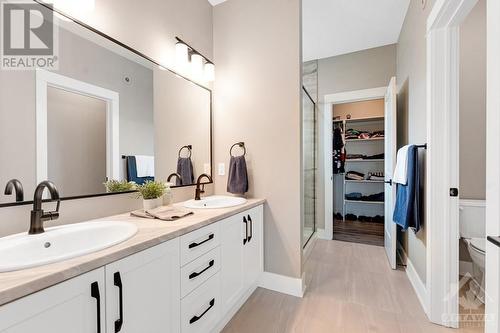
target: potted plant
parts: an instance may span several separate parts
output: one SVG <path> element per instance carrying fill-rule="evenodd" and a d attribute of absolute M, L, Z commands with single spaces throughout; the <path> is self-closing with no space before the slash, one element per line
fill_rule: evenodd
<path fill-rule="evenodd" d="M 103 183 L 108 193 L 124 192 L 128 191 L 132 191 L 136 189 L 136 183 L 134 182 L 129 182 L 125 180 L 121 181 L 117 180 L 109 180 L 104 183 Z"/>
<path fill-rule="evenodd" d="M 162 198 L 166 191 L 166 186 L 163 182 L 157 181 L 147 181 L 141 185 L 137 185 L 136 189 L 137 189 L 139 196 L 143 198 L 143 204 L 144 210 L 148 210 L 153 209 L 162 205 Z"/>

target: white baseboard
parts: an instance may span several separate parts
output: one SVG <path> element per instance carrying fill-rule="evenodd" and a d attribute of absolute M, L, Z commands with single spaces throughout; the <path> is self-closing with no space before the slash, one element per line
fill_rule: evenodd
<path fill-rule="evenodd" d="M 461 276 L 465 276 L 467 273 L 473 276 L 473 263 L 468 261 L 459 261 L 459 273 Z"/>
<path fill-rule="evenodd" d="M 397 244 L 397 256 L 399 257 L 400 261 L 403 265 L 406 265 L 407 259 L 407 255 L 402 244 L 398 241 Z"/>
<path fill-rule="evenodd" d="M 405 264 L 407 264 L 406 269 L 406 273 L 409 280 L 412 285 L 424 311 L 428 315 L 428 309 L 429 299 L 427 291 L 426 286 L 422 281 L 418 275 L 410 259 L 408 257 Z"/>
<path fill-rule="evenodd" d="M 317 238 L 327 240 L 331 240 L 331 237 L 326 234 L 326 230 L 324 229 L 318 229 L 316 230 L 317 236 Z"/>
<path fill-rule="evenodd" d="M 286 276 L 268 272 L 264 272 L 261 276 L 259 284 L 259 287 L 294 296 L 299 297 L 303 297 L 305 290 L 304 281 L 304 277 L 300 278 L 294 278 Z"/>

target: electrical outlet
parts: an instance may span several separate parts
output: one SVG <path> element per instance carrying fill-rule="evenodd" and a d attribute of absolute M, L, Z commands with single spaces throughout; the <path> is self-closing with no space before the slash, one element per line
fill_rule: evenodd
<path fill-rule="evenodd" d="M 224 176 L 225 174 L 225 164 L 223 163 L 219 163 L 218 166 L 218 175 L 220 176 Z"/>

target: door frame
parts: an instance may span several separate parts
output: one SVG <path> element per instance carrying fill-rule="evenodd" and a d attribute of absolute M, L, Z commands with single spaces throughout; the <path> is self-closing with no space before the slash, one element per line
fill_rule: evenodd
<path fill-rule="evenodd" d="M 91 84 L 65 76 L 42 69 L 36 69 L 36 78 L 36 173 L 37 183 L 48 179 L 47 113 L 48 109 L 47 91 L 48 87 L 52 87 L 90 97 L 96 98 L 106 102 L 106 175 L 108 179 L 120 179 L 119 127 L 119 93 Z"/>
<path fill-rule="evenodd" d="M 426 216 L 427 231 L 426 282 L 429 298 L 429 309 L 428 314 L 431 321 L 445 326 L 458 328 L 459 323 L 458 310 L 459 312 L 458 296 L 459 253 L 458 198 L 449 196 L 450 188 L 459 188 L 459 163 L 458 156 L 459 144 L 458 140 L 459 128 L 459 26 L 470 12 L 478 0 L 437 0 L 427 20 L 427 35 L 426 39 L 427 53 L 427 105 L 426 109 L 427 123 L 427 141 L 428 145 L 426 163 Z"/>
<path fill-rule="evenodd" d="M 364 101 L 378 99 L 384 99 L 386 94 L 387 86 L 373 88 L 360 90 L 349 91 L 325 95 L 323 101 L 323 115 L 318 117 L 320 129 L 323 129 L 323 133 L 319 133 L 318 138 L 323 141 L 319 143 L 319 147 L 324 147 L 322 152 L 324 159 L 324 164 L 318 164 L 318 168 L 323 168 L 323 170 L 318 170 L 320 175 L 324 175 L 324 227 L 324 232 L 318 232 L 318 238 L 333 240 L 333 158 L 332 153 L 333 127 L 332 129 L 333 113 L 332 106 L 335 104 Z"/>

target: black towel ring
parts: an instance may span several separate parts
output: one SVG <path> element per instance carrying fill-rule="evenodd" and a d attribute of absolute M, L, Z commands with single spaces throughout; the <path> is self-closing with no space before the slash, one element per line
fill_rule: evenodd
<path fill-rule="evenodd" d="M 230 155 L 231 157 L 235 157 L 232 153 L 233 148 L 237 146 L 238 146 L 243 149 L 243 156 L 247 155 L 246 154 L 246 152 L 245 143 L 243 142 L 238 142 L 234 144 L 233 144 L 230 149 Z"/>
<path fill-rule="evenodd" d="M 190 154 L 186 157 L 189 158 L 190 158 L 192 153 L 192 145 L 184 145 L 186 146 L 182 146 L 179 150 L 178 155 L 179 159 L 181 157 L 181 153 L 183 149 L 187 149 L 189 153 Z"/>

